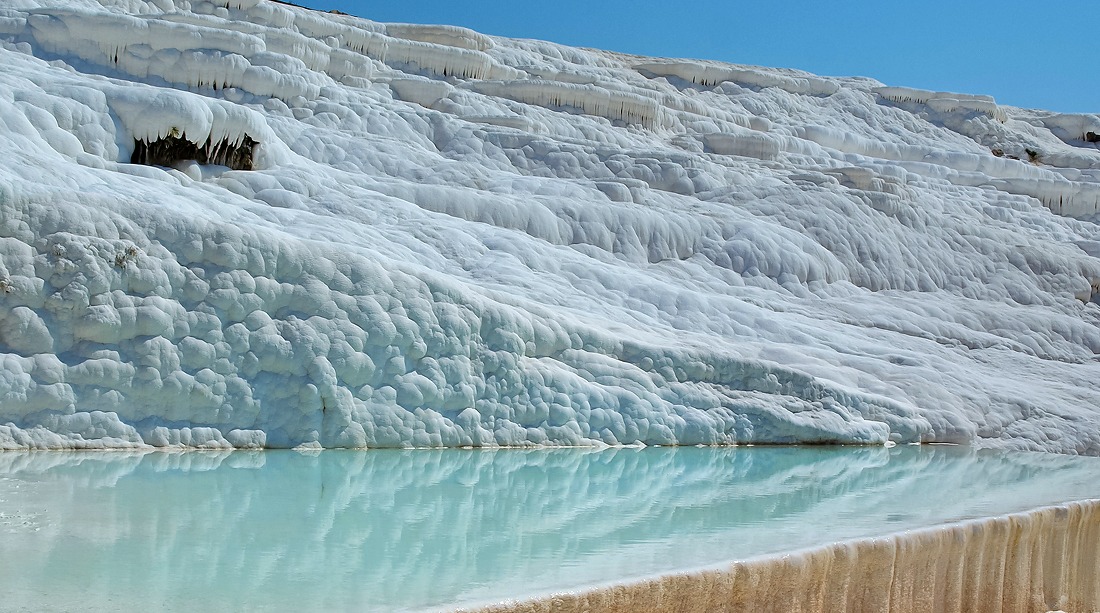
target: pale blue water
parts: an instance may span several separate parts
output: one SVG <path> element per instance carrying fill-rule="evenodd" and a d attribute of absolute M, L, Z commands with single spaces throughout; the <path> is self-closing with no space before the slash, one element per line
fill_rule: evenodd
<path fill-rule="evenodd" d="M 952 447 L 845 448 L 779 447 L 576 450 L 456 450 L 188 453 L 0 452 L 0 610 L 409 610 L 443 608 L 538 594 L 720 564 L 728 561 L 1076 500 L 1100 498 L 1100 460 L 1043 454 L 982 452 Z"/>

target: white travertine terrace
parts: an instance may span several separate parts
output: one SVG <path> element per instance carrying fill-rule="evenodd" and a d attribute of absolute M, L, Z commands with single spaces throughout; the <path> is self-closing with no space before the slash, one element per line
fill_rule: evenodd
<path fill-rule="evenodd" d="M 706 87 L 713 87 L 725 81 L 735 82 L 758 88 L 776 87 L 790 93 L 817 96 L 828 96 L 838 92 L 841 86 L 835 81 L 808 74 L 793 76 L 779 72 L 711 63 L 703 63 L 687 61 L 661 61 L 635 64 L 634 68 L 641 72 L 663 77 L 674 77 Z"/>
<path fill-rule="evenodd" d="M 958 442 L 980 446 L 1100 455 L 1100 226 L 1100 155 L 1096 115 L 1069 116 L 997 105 L 990 97 L 886 87 L 871 79 L 819 77 L 789 70 L 637 57 L 485 35 L 454 27 L 380 23 L 259 0 L 10 0 L 0 11 L 0 397 L 0 448 L 203 447 L 396 447 L 673 444 Z M 255 141 L 249 171 L 179 159 L 164 167 L 130 164 L 132 152 L 168 137 L 219 150 Z"/>
<path fill-rule="evenodd" d="M 536 79 L 515 81 L 480 81 L 473 84 L 474 90 L 480 94 L 506 98 L 529 104 L 546 107 L 570 107 L 578 109 L 585 114 L 653 128 L 661 124 L 661 106 L 650 97 L 633 93 L 616 91 L 592 85 L 540 80 Z"/>
<path fill-rule="evenodd" d="M 946 92 L 936 92 L 904 87 L 878 87 L 872 89 L 873 92 L 889 100 L 902 103 L 911 102 L 928 106 L 931 110 L 941 113 L 955 113 L 961 111 L 975 111 L 983 113 L 1003 123 L 1008 119 L 1006 112 L 999 107 L 991 96 L 961 94 Z"/>

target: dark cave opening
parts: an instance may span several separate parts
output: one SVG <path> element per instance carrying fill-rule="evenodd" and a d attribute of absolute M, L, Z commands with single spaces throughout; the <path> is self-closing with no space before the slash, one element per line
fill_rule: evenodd
<path fill-rule="evenodd" d="M 246 135 L 238 143 L 232 143 L 225 139 L 216 142 L 208 138 L 204 144 L 200 145 L 179 136 L 169 135 L 151 142 L 136 140 L 130 163 L 170 167 L 182 161 L 192 160 L 203 165 L 222 165 L 234 170 L 253 170 L 253 149 L 258 143 Z"/>

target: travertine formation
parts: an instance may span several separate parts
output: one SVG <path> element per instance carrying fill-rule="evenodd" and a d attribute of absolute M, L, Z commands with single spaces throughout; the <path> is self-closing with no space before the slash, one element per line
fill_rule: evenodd
<path fill-rule="evenodd" d="M 1100 181 L 1099 118 L 1007 108 L 984 96 L 888 87 L 869 79 L 820 77 L 790 70 L 642 57 L 486 36 L 458 27 L 379 23 L 261 0 L 7 0 L 0 9 L 0 394 L 0 448 L 203 447 L 406 447 L 670 444 L 960 442 L 982 446 L 1100 455 Z"/>
<path fill-rule="evenodd" d="M 1088 613 L 1100 608 L 1100 502 L 1092 501 L 1045 508 L 1026 513 L 833 545 L 815 550 L 732 564 L 728 568 L 663 577 L 643 582 L 478 609 L 484 613 L 610 613 L 614 612 L 709 613 L 740 612 L 819 613 L 850 611 L 905 613 L 981 613 L 1062 611 Z"/>

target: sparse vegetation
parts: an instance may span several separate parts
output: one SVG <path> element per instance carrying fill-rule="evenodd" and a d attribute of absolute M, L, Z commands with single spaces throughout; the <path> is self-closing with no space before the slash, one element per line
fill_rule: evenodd
<path fill-rule="evenodd" d="M 139 250 L 133 246 L 129 246 L 123 251 L 115 254 L 114 265 L 119 268 L 124 268 L 137 257 Z"/>

